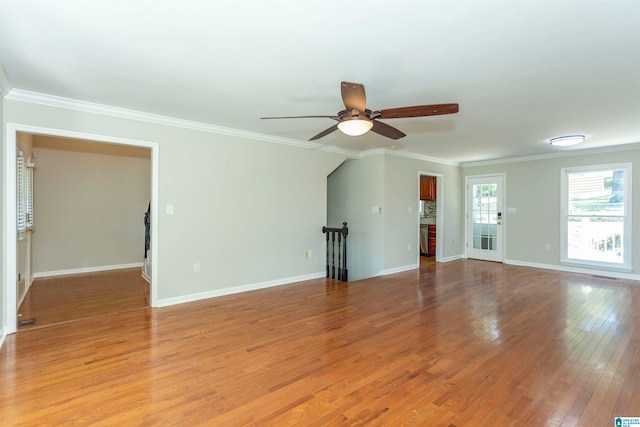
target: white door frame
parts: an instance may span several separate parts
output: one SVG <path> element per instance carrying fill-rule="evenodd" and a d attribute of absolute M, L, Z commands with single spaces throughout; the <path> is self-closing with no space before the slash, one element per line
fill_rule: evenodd
<path fill-rule="evenodd" d="M 11 123 L 7 123 L 6 128 L 4 157 L 5 183 L 4 217 L 3 268 L 2 287 L 4 306 L 2 323 L 6 329 L 6 333 L 15 333 L 17 329 L 17 294 L 16 290 L 17 268 L 16 189 L 16 133 L 20 132 L 81 139 L 97 142 L 118 144 L 149 148 L 151 152 L 151 216 L 154 220 L 151 223 L 151 268 L 150 303 L 152 307 L 158 307 L 158 197 L 159 189 L 158 185 L 159 167 L 159 143 L 155 142 L 129 139 L 117 137 L 85 133 L 66 130 Z"/>
<path fill-rule="evenodd" d="M 443 231 L 444 217 L 443 210 L 445 195 L 443 190 L 444 186 L 444 175 L 439 173 L 420 171 L 418 171 L 418 191 L 417 200 L 420 201 L 420 175 L 436 177 L 436 248 L 435 261 L 437 262 L 442 259 L 443 249 Z M 420 265 L 420 218 L 418 214 L 418 242 L 416 247 L 417 249 L 417 265 Z"/>
<path fill-rule="evenodd" d="M 502 187 L 501 204 L 498 208 L 502 213 L 501 226 L 501 231 L 499 235 L 500 254 L 499 259 L 493 261 L 504 263 L 506 248 L 506 205 L 507 207 L 506 198 L 506 173 L 497 173 L 493 174 L 471 175 L 465 177 L 465 189 L 464 193 L 465 205 L 464 228 L 465 242 L 464 248 L 465 258 L 469 258 L 469 235 L 471 218 L 469 216 L 469 212 L 470 208 L 469 203 L 469 181 L 473 179 L 496 178 L 500 178 L 502 182 Z"/>

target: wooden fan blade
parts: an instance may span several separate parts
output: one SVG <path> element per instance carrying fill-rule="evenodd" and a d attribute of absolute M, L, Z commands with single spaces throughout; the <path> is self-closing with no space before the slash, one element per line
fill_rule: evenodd
<path fill-rule="evenodd" d="M 312 115 L 308 116 L 287 116 L 267 117 L 262 117 L 259 119 L 283 119 L 302 118 L 330 118 L 335 120 L 339 120 L 337 116 L 316 115 Z"/>
<path fill-rule="evenodd" d="M 372 120 L 373 124 L 372 131 L 386 137 L 396 140 L 406 136 L 403 132 L 385 123 L 381 122 L 377 120 Z"/>
<path fill-rule="evenodd" d="M 372 115 L 382 119 L 401 118 L 418 117 L 440 115 L 457 113 L 459 110 L 458 104 L 435 104 L 433 105 L 428 105 L 405 107 L 380 110 L 374 111 Z"/>
<path fill-rule="evenodd" d="M 344 80 L 341 84 L 341 91 L 343 102 L 347 110 L 351 110 L 356 109 L 361 112 L 364 112 L 366 108 L 366 97 L 365 90 L 363 85 L 358 83 L 344 82 Z"/>
<path fill-rule="evenodd" d="M 337 130 L 338 128 L 337 123 L 329 128 L 323 131 L 309 139 L 309 141 L 311 141 L 319 139 Z"/>

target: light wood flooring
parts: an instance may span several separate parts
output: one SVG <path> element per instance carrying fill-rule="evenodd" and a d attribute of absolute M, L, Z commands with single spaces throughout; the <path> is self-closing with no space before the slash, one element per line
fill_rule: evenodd
<path fill-rule="evenodd" d="M 22 332 L 8 337 L 0 353 L 0 425 L 94 425 L 331 426 L 612 426 L 614 416 L 640 416 L 640 283 L 471 260 L 460 260 L 446 263 L 421 263 L 421 269 L 344 284 L 320 279 L 163 308 L 136 310 Z"/>
<path fill-rule="evenodd" d="M 143 308 L 149 306 L 149 284 L 142 278 L 140 268 L 127 269 L 35 279 L 18 310 L 18 322 L 34 320 L 23 326 L 19 326 L 20 330 L 29 329 L 56 324 Z"/>

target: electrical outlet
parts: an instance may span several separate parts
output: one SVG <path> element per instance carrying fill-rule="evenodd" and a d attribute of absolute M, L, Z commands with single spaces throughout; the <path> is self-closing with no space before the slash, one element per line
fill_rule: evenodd
<path fill-rule="evenodd" d="M 548 251 L 552 250 L 551 249 L 551 245 L 550 244 L 546 244 L 545 246 L 545 250 Z"/>
<path fill-rule="evenodd" d="M 410 251 L 411 251 L 411 247 L 410 243 L 407 247 L 407 250 Z"/>
<path fill-rule="evenodd" d="M 200 266 L 200 264 L 198 263 L 194 263 L 193 268 L 194 273 L 199 273 L 201 271 Z"/>
<path fill-rule="evenodd" d="M 312 256 L 312 250 L 308 250 L 304 252 L 304 258 L 311 258 Z"/>

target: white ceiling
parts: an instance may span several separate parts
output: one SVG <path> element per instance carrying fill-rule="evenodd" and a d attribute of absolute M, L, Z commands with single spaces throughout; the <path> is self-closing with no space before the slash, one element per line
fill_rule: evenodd
<path fill-rule="evenodd" d="M 364 83 L 367 93 L 367 107 L 372 110 L 425 104 L 460 103 L 459 114 L 385 121 L 408 134 L 397 142 L 370 132 L 362 137 L 348 137 L 336 131 L 318 142 L 357 151 L 385 147 L 454 162 L 469 162 L 640 142 L 640 1 L 434 1 L 254 0 L 214 1 L 0 0 L 0 59 L 13 94 L 30 91 L 303 141 L 336 123 L 329 119 L 259 120 L 263 116 L 292 115 L 333 115 L 343 108 L 340 96 L 341 80 Z M 577 133 L 587 134 L 587 141 L 576 148 L 552 148 L 544 141 L 552 136 Z"/>

